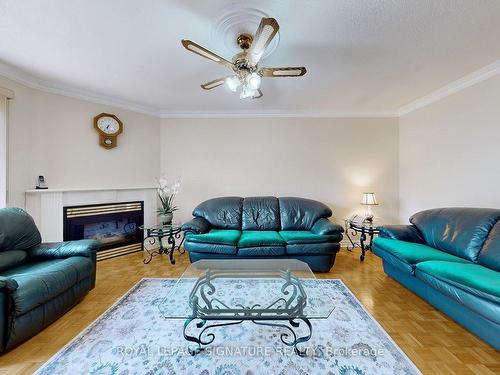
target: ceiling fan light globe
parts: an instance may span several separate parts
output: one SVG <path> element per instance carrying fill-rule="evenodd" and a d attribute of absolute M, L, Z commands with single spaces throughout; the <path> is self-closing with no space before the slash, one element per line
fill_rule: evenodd
<path fill-rule="evenodd" d="M 233 92 L 236 92 L 239 86 L 240 86 L 240 82 L 238 78 L 234 76 L 232 77 L 230 77 L 226 78 L 225 82 L 227 87 Z"/>
<path fill-rule="evenodd" d="M 240 95 L 240 99 L 243 99 L 252 98 L 255 96 L 257 96 L 257 90 L 246 87 L 244 87 Z"/>
<path fill-rule="evenodd" d="M 252 73 L 246 77 L 246 83 L 248 88 L 253 90 L 257 90 L 260 88 L 261 82 L 261 78 L 259 74 L 255 73 Z"/>

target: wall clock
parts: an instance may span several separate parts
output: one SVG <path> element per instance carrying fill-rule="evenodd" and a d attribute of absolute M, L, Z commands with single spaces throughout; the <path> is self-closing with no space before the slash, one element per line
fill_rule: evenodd
<path fill-rule="evenodd" d="M 117 146 L 117 136 L 123 132 L 123 124 L 120 119 L 116 116 L 112 114 L 106 113 L 102 113 L 95 117 L 94 118 L 94 127 L 99 135 L 99 144 L 103 147 L 107 149 L 113 148 Z"/>

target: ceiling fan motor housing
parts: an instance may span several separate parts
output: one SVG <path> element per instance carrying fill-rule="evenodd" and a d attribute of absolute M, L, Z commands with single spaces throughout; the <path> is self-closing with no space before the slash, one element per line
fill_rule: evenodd
<path fill-rule="evenodd" d="M 237 43 L 241 49 L 245 50 L 249 49 L 253 41 L 253 36 L 247 33 L 243 33 L 245 34 L 240 34 L 237 38 Z"/>

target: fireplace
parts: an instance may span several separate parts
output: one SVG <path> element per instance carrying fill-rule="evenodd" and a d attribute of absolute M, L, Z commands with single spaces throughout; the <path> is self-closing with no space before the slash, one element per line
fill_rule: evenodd
<path fill-rule="evenodd" d="M 135 202 L 130 202 L 63 207 L 63 237 L 64 241 L 78 240 L 83 239 L 95 239 L 101 243 L 100 249 L 97 253 L 97 260 L 103 260 L 117 256 L 139 251 L 143 250 L 143 233 L 139 228 L 144 222 L 144 201 L 137 201 Z"/>

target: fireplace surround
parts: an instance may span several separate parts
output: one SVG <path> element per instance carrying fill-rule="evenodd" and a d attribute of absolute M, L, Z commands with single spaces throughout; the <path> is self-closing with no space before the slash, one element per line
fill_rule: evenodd
<path fill-rule="evenodd" d="M 121 188 L 50 188 L 45 190 L 35 189 L 25 191 L 26 203 L 26 209 L 33 218 L 42 236 L 44 242 L 62 242 L 64 229 L 63 218 L 64 207 L 69 207 L 87 205 L 100 205 L 113 203 L 134 202 L 143 202 L 144 214 L 144 225 L 149 227 L 157 224 L 157 192 L 156 187 L 125 187 Z"/>
<path fill-rule="evenodd" d="M 144 201 L 135 201 L 133 202 L 125 202 L 71 206 L 67 206 L 63 207 L 63 240 L 67 241 L 85 239 L 95 239 L 101 243 L 100 249 L 97 253 L 97 260 L 102 260 L 143 250 L 143 234 L 139 227 L 144 224 Z"/>

